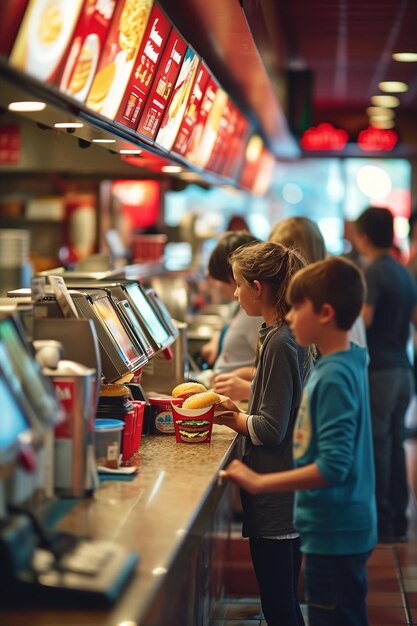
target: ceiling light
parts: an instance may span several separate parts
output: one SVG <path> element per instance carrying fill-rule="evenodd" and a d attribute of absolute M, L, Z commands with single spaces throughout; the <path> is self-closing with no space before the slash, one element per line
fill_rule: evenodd
<path fill-rule="evenodd" d="M 178 173 L 182 171 L 182 168 L 179 166 L 171 165 L 167 165 L 169 166 L 163 166 L 160 170 L 166 173 Z"/>
<path fill-rule="evenodd" d="M 108 139 L 100 138 L 96 138 L 91 140 L 93 141 L 91 142 L 96 143 L 114 143 L 117 141 L 114 139 Z"/>
<path fill-rule="evenodd" d="M 395 93 L 400 93 L 408 91 L 408 86 L 406 83 L 399 81 L 384 81 L 380 82 L 378 86 L 381 91 Z"/>
<path fill-rule="evenodd" d="M 56 128 L 62 128 L 66 129 L 71 128 L 69 129 L 82 128 L 84 125 L 82 123 L 72 122 L 64 122 L 60 123 L 55 123 L 54 126 Z"/>
<path fill-rule="evenodd" d="M 392 109 L 387 109 L 389 108 L 370 106 L 372 107 L 368 107 L 366 111 L 369 116 L 374 116 L 383 117 L 386 119 L 391 119 L 394 117 L 395 113 Z"/>
<path fill-rule="evenodd" d="M 380 129 L 389 129 L 394 127 L 395 126 L 395 122 L 394 120 L 386 119 L 371 117 L 369 122 L 372 127 Z"/>
<path fill-rule="evenodd" d="M 400 102 L 400 101 L 396 96 L 386 95 L 377 95 L 371 97 L 371 103 L 376 106 L 387 107 L 395 107 L 399 106 Z"/>
<path fill-rule="evenodd" d="M 46 103 L 38 101 L 19 101 L 15 102 L 11 102 L 8 106 L 8 110 L 18 112 L 30 112 L 41 111 L 46 108 Z"/>
<path fill-rule="evenodd" d="M 142 153 L 142 150 L 138 149 L 122 149 L 119 151 L 121 155 L 122 154 L 138 155 Z"/>
<path fill-rule="evenodd" d="M 398 52 L 392 54 L 392 58 L 396 61 L 403 62 L 417 62 L 417 52 Z"/>

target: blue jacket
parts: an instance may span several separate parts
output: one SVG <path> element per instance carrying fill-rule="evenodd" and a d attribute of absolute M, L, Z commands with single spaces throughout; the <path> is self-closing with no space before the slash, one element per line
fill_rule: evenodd
<path fill-rule="evenodd" d="M 366 350 L 351 343 L 351 349 L 322 357 L 313 368 L 303 394 L 303 398 L 294 431 L 293 450 L 295 464 L 298 468 L 315 462 L 328 485 L 324 488 L 310 489 L 297 492 L 295 503 L 295 526 L 301 535 L 302 549 L 305 553 L 328 555 L 345 555 L 362 553 L 371 549 L 377 542 L 374 469 L 369 402 L 367 367 L 368 355 Z"/>

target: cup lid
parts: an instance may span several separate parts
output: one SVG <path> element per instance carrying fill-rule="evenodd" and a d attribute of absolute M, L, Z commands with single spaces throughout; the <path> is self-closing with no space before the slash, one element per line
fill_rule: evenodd
<path fill-rule="evenodd" d="M 124 428 L 124 423 L 122 420 L 112 419 L 95 419 L 94 427 L 96 431 L 97 430 L 120 429 Z"/>

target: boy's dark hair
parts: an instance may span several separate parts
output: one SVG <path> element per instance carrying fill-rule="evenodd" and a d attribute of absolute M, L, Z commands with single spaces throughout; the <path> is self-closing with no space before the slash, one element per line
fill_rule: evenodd
<path fill-rule="evenodd" d="M 319 313 L 324 304 L 329 304 L 335 309 L 335 318 L 337 329 L 349 331 L 361 311 L 365 295 L 365 283 L 363 275 L 359 268 L 352 262 L 342 257 L 330 257 L 324 260 L 309 265 L 297 273 L 293 278 L 288 288 L 287 299 L 290 305 L 300 303 L 307 299 L 311 301 L 315 312 Z"/>
<path fill-rule="evenodd" d="M 209 276 L 221 282 L 228 283 L 233 279 L 232 269 L 228 260 L 231 253 L 241 246 L 250 243 L 258 241 L 259 240 L 247 231 L 226 231 L 219 239 L 215 247 L 211 253 L 208 264 L 208 272 Z"/>
<path fill-rule="evenodd" d="M 374 246 L 378 248 L 390 248 L 393 243 L 394 234 L 393 217 L 392 213 L 387 208 L 375 207 L 370 206 L 357 219 L 355 223 L 358 232 L 366 235 Z"/>

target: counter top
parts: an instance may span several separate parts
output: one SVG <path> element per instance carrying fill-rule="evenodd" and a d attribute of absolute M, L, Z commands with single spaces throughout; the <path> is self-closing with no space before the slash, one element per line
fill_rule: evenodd
<path fill-rule="evenodd" d="M 95 492 L 93 497 L 81 501 L 58 523 L 59 530 L 111 541 L 137 552 L 140 557 L 138 568 L 120 600 L 112 607 L 106 610 L 44 609 L 26 607 L 14 610 L 0 611 L 0 623 L 10 626 L 117 626 L 121 625 L 138 626 L 156 594 L 165 576 L 175 568 L 182 550 L 189 540 L 198 533 L 198 526 L 204 525 L 204 519 L 213 505 L 211 501 L 221 499 L 225 486 L 218 483 L 218 470 L 225 465 L 236 452 L 238 437 L 227 427 L 214 425 L 211 444 L 176 444 L 174 436 L 166 435 L 147 436 L 143 438 L 138 456 L 139 474 L 131 481 L 107 481 Z"/>

